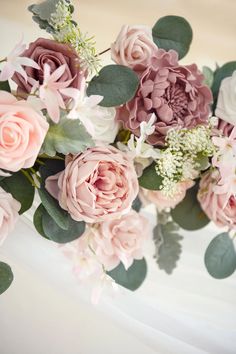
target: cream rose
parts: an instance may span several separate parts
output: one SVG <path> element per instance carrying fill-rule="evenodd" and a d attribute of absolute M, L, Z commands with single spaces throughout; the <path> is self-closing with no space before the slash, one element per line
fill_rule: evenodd
<path fill-rule="evenodd" d="M 151 28 L 144 26 L 132 26 L 124 25 L 121 30 L 115 42 L 111 46 L 111 55 L 113 60 L 118 64 L 124 65 L 133 68 L 137 65 L 147 66 L 151 61 L 152 56 L 157 49 L 157 47 L 153 41 L 152 36 Z"/>
<path fill-rule="evenodd" d="M 0 245 L 2 244 L 6 237 L 14 228 L 16 222 L 18 218 L 18 213 L 20 209 L 20 203 L 13 198 L 11 194 L 6 192 L 0 186 Z"/>
<path fill-rule="evenodd" d="M 116 267 L 121 261 L 126 269 L 130 267 L 135 259 L 142 259 L 143 257 L 144 244 L 150 232 L 149 224 L 146 218 L 133 210 L 131 210 L 128 214 L 122 215 L 120 219 L 111 220 L 101 223 L 91 239 L 92 244 L 98 258 L 108 271 Z"/>
<path fill-rule="evenodd" d="M 9 93 L 4 91 L 0 91 L 0 169 L 15 172 L 23 168 L 28 168 L 33 166 L 45 137 L 49 126 L 45 119 L 38 113 L 32 109 L 26 101 L 17 101 L 15 97 Z"/>
<path fill-rule="evenodd" d="M 223 120 L 228 123 L 233 124 L 231 125 L 236 125 L 236 71 L 234 71 L 233 75 L 222 80 L 218 96 L 217 104 L 216 108 L 215 115 Z"/>
<path fill-rule="evenodd" d="M 88 149 L 82 153 L 66 159 L 66 165 L 65 170 L 53 176 L 48 177 L 46 181 L 46 189 L 56 198 L 63 209 L 67 210 L 73 219 L 79 221 L 83 220 L 89 223 L 100 222 L 106 220 L 117 218 L 130 210 L 133 201 L 137 195 L 139 187 L 136 173 L 132 161 L 128 156 L 112 146 L 98 146 Z"/>

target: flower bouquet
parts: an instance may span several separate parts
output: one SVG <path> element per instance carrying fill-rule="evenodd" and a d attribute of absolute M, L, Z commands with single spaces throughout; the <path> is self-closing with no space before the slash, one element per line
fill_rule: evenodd
<path fill-rule="evenodd" d="M 192 39 L 192 29 L 184 18 L 176 16 L 161 17 L 152 28 L 145 26 L 123 26 L 116 39 L 109 49 L 97 54 L 91 37 L 83 33 L 72 17 L 74 9 L 70 0 L 47 0 L 29 7 L 35 22 L 48 33 L 47 38 L 40 38 L 26 46 L 21 42 L 0 62 L 0 243 L 12 231 L 18 217 L 32 207 L 35 194 L 40 202 L 34 214 L 33 222 L 37 232 L 49 242 L 56 242 L 65 256 L 70 258 L 76 275 L 81 280 L 90 279 L 97 284 L 92 295 L 95 303 L 105 285 L 115 289 L 118 284 L 135 291 L 144 281 L 147 271 L 147 266 L 144 256 L 145 243 L 152 237 L 155 245 L 155 256 L 158 267 L 169 274 L 175 268 L 181 252 L 181 228 L 191 231 L 205 227 L 211 221 L 224 230 L 210 242 L 205 254 L 205 265 L 210 275 L 216 278 L 226 278 L 236 270 L 236 254 L 233 242 L 236 228 L 236 62 L 229 62 L 213 70 L 207 67 L 200 71 L 196 64 L 184 65 L 179 62 L 188 52 Z M 10 266 L 0 261 L 0 294 L 12 284 L 13 276 Z M 142 211 L 150 204 L 155 206 L 157 221 L 153 231 Z M 101 63 L 103 53 L 109 50 L 114 63 L 103 67 Z"/>

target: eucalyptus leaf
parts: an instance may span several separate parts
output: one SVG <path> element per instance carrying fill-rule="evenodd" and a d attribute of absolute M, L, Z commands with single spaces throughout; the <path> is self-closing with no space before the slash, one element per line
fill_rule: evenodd
<path fill-rule="evenodd" d="M 62 209 L 59 205 L 58 201 L 51 196 L 46 190 L 43 186 L 38 191 L 41 201 L 43 205 L 47 212 L 59 227 L 64 230 L 68 230 L 69 226 L 69 216 L 67 212 Z"/>
<path fill-rule="evenodd" d="M 9 265 L 3 262 L 0 262 L 0 295 L 6 291 L 10 286 L 12 282 L 14 277 L 11 269 Z"/>
<path fill-rule="evenodd" d="M 101 106 L 108 107 L 113 107 L 118 106 L 124 104 L 129 101 L 133 98 L 138 88 L 139 83 L 139 79 L 136 73 L 128 67 L 120 65 L 109 65 L 102 68 L 98 76 L 94 76 L 90 82 L 88 86 L 87 92 L 88 96 L 95 95 L 99 95 L 103 96 L 103 99 L 100 103 Z"/>
<path fill-rule="evenodd" d="M 204 77 L 204 81 L 203 83 L 209 87 L 210 89 L 213 83 L 214 77 L 214 73 L 212 69 L 206 66 L 203 66 L 202 70 Z"/>
<path fill-rule="evenodd" d="M 159 190 L 162 183 L 162 177 L 157 174 L 155 166 L 156 166 L 156 163 L 154 161 L 152 164 L 145 169 L 144 170 L 142 176 L 138 178 L 139 182 L 139 185 L 144 188 L 151 190 Z"/>
<path fill-rule="evenodd" d="M 142 206 L 142 203 L 139 197 L 137 196 L 133 202 L 132 205 L 132 209 L 133 209 L 137 212 L 139 212 Z"/>
<path fill-rule="evenodd" d="M 0 181 L 0 185 L 6 192 L 11 193 L 13 197 L 21 203 L 21 208 L 19 213 L 21 214 L 28 210 L 32 205 L 34 199 L 35 189 L 21 171 L 20 171 L 16 173 L 9 177 L 7 177 Z"/>
<path fill-rule="evenodd" d="M 68 215 L 68 226 L 67 230 L 61 229 L 51 216 L 47 213 L 43 213 L 42 218 L 42 224 L 43 230 L 46 236 L 51 240 L 58 243 L 67 243 L 72 241 L 78 238 L 79 237 L 84 233 L 85 229 L 85 222 L 81 221 L 82 222 L 78 222 L 74 220 Z"/>
<path fill-rule="evenodd" d="M 65 162 L 64 160 L 60 160 L 54 159 L 56 160 L 50 159 L 49 159 L 45 161 L 44 165 L 41 166 L 39 170 L 42 181 L 42 186 L 46 185 L 45 184 L 45 181 L 47 177 L 57 174 L 59 172 L 63 171 L 65 168 Z"/>
<path fill-rule="evenodd" d="M 50 21 L 51 15 L 56 12 L 56 10 L 57 4 L 61 1 L 59 0 L 46 0 L 44 1 L 43 1 L 38 4 L 34 4 L 29 6 L 28 9 L 31 12 L 42 20 L 47 21 L 47 22 Z"/>
<path fill-rule="evenodd" d="M 49 239 L 46 235 L 43 229 L 42 220 L 43 215 L 47 213 L 47 212 L 43 205 L 41 203 L 36 210 L 34 214 L 33 221 L 35 227 L 38 233 L 42 236 L 47 239 Z"/>
<path fill-rule="evenodd" d="M 159 19 L 154 26 L 152 32 L 154 41 L 158 47 L 158 48 L 162 48 L 168 51 L 168 50 L 172 49 L 178 52 L 179 56 L 179 59 L 183 58 L 187 53 L 191 44 L 193 35 L 192 30 L 190 25 L 183 17 L 175 16 L 166 16 Z"/>
<path fill-rule="evenodd" d="M 4 91 L 11 92 L 10 86 L 8 81 L 0 81 L 0 90 Z"/>
<path fill-rule="evenodd" d="M 146 277 L 147 271 L 147 265 L 145 260 L 144 258 L 140 260 L 134 260 L 133 264 L 126 271 L 125 269 L 122 263 L 121 263 L 114 269 L 106 273 L 110 276 L 115 280 L 115 282 L 124 287 L 128 289 L 133 291 L 139 288 L 143 282 Z"/>
<path fill-rule="evenodd" d="M 202 228 L 207 225 L 210 221 L 206 215 L 203 211 L 197 199 L 198 187 L 198 183 L 196 183 L 191 189 L 187 190 L 186 195 L 183 201 L 178 204 L 171 212 L 171 215 L 173 219 L 178 225 L 184 229 L 189 230 L 197 230 Z"/>
<path fill-rule="evenodd" d="M 70 153 L 75 154 L 81 152 L 94 145 L 91 136 L 87 132 L 85 128 L 78 119 L 73 120 L 65 118 L 61 118 L 60 122 L 57 124 L 51 123 L 47 134 L 42 147 L 42 152 L 50 156 L 55 156 L 57 152 L 66 155 Z"/>
<path fill-rule="evenodd" d="M 154 241 L 156 248 L 156 252 L 154 256 L 160 269 L 164 270 L 167 274 L 171 274 L 176 266 L 181 254 L 182 249 L 180 241 L 184 238 L 178 234 L 179 227 L 174 223 L 169 221 L 165 224 L 157 224 L 153 231 L 153 235 Z"/>
<path fill-rule="evenodd" d="M 229 237 L 228 233 L 221 233 L 212 240 L 208 246 L 205 255 L 204 259 L 205 261 L 205 265 L 210 275 L 215 278 L 219 279 L 223 279 L 229 277 L 236 269 L 236 254 L 233 242 L 231 238 Z"/>

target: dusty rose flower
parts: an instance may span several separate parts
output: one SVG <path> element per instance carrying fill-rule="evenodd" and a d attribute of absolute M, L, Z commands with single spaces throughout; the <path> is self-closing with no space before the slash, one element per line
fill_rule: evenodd
<path fill-rule="evenodd" d="M 219 173 L 216 169 L 213 173 L 209 172 L 205 174 L 202 178 L 200 182 L 198 195 L 198 199 L 200 203 L 203 210 L 209 218 L 211 220 L 219 227 L 223 227 L 227 226 L 230 229 L 236 230 L 236 199 L 234 195 L 227 193 L 229 192 L 218 194 L 216 186 L 220 179 Z"/>
<path fill-rule="evenodd" d="M 152 57 L 157 50 L 157 47 L 153 41 L 152 35 L 151 28 L 144 26 L 132 26 L 124 25 L 121 30 L 115 42 L 111 46 L 111 55 L 113 60 L 118 64 L 124 65 L 133 68 L 137 65 L 141 65 L 146 66 L 150 64 Z"/>
<path fill-rule="evenodd" d="M 135 259 L 143 259 L 143 254 L 144 244 L 150 232 L 148 220 L 138 213 L 133 210 L 128 213 L 114 220 L 109 220 L 102 223 L 98 226 L 97 232 L 94 232 L 94 237 L 92 241 L 92 245 L 99 260 L 105 266 L 106 270 L 110 270 L 116 267 L 121 261 L 126 269 L 130 267 Z"/>
<path fill-rule="evenodd" d="M 25 70 L 29 78 L 39 81 L 39 84 L 42 84 L 44 80 L 44 64 L 50 65 L 51 73 L 53 72 L 62 65 L 65 64 L 66 68 L 64 73 L 59 80 L 59 82 L 64 82 L 69 80 L 74 79 L 69 87 L 80 88 L 81 82 L 85 75 L 85 73 L 81 70 L 78 56 L 74 49 L 66 44 L 59 43 L 53 40 L 40 38 L 30 44 L 28 49 L 21 55 L 32 59 L 39 65 L 40 69 L 36 69 L 28 67 Z M 15 74 L 13 79 L 16 83 L 18 87 L 18 92 L 25 93 L 29 93 L 32 88 L 32 81 L 25 82 L 24 78 L 19 74 Z"/>
<path fill-rule="evenodd" d="M 111 146 L 100 146 L 89 149 L 84 152 L 67 159 L 65 170 L 54 176 L 50 176 L 46 181 L 46 188 L 55 198 L 59 200 L 61 207 L 69 212 L 72 218 L 79 221 L 83 220 L 89 223 L 98 222 L 119 217 L 130 210 L 133 201 L 137 195 L 138 191 L 138 185 L 137 176 L 132 162 L 126 154 Z"/>
<path fill-rule="evenodd" d="M 158 211 L 160 212 L 168 208 L 175 208 L 184 198 L 186 194 L 186 191 L 194 185 L 194 182 L 190 180 L 186 181 L 177 183 L 176 192 L 173 197 L 169 197 L 167 196 L 160 190 L 158 191 L 154 191 L 145 189 L 141 189 L 139 194 L 142 201 L 145 204 L 153 203 L 156 206 Z"/>
<path fill-rule="evenodd" d="M 49 126 L 43 116 L 42 116 L 32 109 L 26 101 L 17 101 L 15 97 L 9 93 L 4 91 L 0 91 L 0 169 L 15 172 L 23 168 L 28 168 L 33 166 L 45 137 Z"/>
<path fill-rule="evenodd" d="M 155 130 L 153 134 L 148 137 L 148 142 L 154 145 L 164 145 L 165 137 L 170 128 L 191 128 L 199 124 L 204 124 L 207 122 L 210 110 L 209 105 L 212 101 L 212 95 L 210 89 L 202 83 L 204 78 L 195 64 L 184 66 L 179 65 L 177 52 L 171 50 L 167 52 L 160 48 L 152 59 L 152 63 L 141 75 L 140 80 L 140 84 L 135 97 L 122 107 L 117 109 L 117 119 L 123 122 L 125 128 L 132 131 L 136 135 L 140 135 L 140 122 L 149 120 L 152 113 L 156 114 Z"/>
<path fill-rule="evenodd" d="M 0 245 L 2 244 L 6 237 L 14 228 L 16 222 L 18 218 L 18 213 L 20 209 L 20 203 L 13 198 L 11 194 L 6 192 L 0 186 Z"/>

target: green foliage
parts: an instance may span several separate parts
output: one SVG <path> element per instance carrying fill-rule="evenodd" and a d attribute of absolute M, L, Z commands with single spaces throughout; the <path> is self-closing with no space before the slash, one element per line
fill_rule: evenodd
<path fill-rule="evenodd" d="M 172 49 L 177 51 L 179 55 L 179 59 L 183 58 L 187 53 L 189 49 L 190 45 L 192 41 L 192 36 L 193 36 L 191 27 L 189 23 L 182 17 L 176 16 L 166 16 L 159 19 L 154 26 L 152 32 L 154 41 L 159 48 L 162 48 L 168 51 L 168 50 Z"/>
<path fill-rule="evenodd" d="M 57 152 L 66 155 L 70 153 L 75 154 L 83 151 L 89 147 L 93 146 L 94 144 L 91 137 L 87 132 L 85 128 L 79 120 L 74 120 L 65 118 L 61 118 L 60 122 L 58 124 L 50 123 L 50 127 L 48 131 L 42 147 L 42 152 L 50 156 L 55 156 Z"/>
<path fill-rule="evenodd" d="M 135 72 L 129 68 L 125 66 L 119 65 L 108 65 L 101 69 L 98 76 L 94 76 L 90 82 L 87 91 L 88 96 L 93 95 L 99 95 L 103 96 L 103 100 L 101 101 L 100 105 L 106 107 L 113 107 L 121 105 L 131 100 L 134 96 L 137 90 L 139 83 L 139 79 Z"/>
<path fill-rule="evenodd" d="M 215 278 L 219 279 L 223 279 L 230 276 L 236 269 L 236 254 L 233 242 L 231 238 L 229 237 L 228 233 L 221 233 L 212 240 L 206 250 L 205 255 L 205 265 L 210 275 Z"/>
<path fill-rule="evenodd" d="M 8 81 L 0 81 L 0 90 L 4 91 L 11 92 L 10 86 Z"/>
<path fill-rule="evenodd" d="M 115 281 L 115 282 L 124 287 L 128 289 L 133 291 L 139 288 L 143 282 L 146 277 L 147 271 L 147 265 L 145 260 L 144 258 L 140 260 L 134 260 L 133 264 L 126 271 L 122 263 L 119 264 L 116 268 L 109 272 L 107 272 L 108 275 L 112 277 Z"/>
<path fill-rule="evenodd" d="M 135 200 L 133 201 L 132 205 L 132 209 L 133 209 L 137 212 L 139 212 L 142 206 L 142 203 L 138 196 L 137 196 Z"/>
<path fill-rule="evenodd" d="M 143 173 L 141 177 L 139 177 L 139 185 L 144 188 L 151 190 L 159 190 L 162 183 L 162 177 L 157 174 L 156 167 L 155 169 L 156 164 L 154 161 L 152 164 L 145 169 L 144 169 Z"/>
<path fill-rule="evenodd" d="M 167 274 L 171 274 L 176 266 L 181 254 L 182 249 L 180 241 L 184 238 L 178 234 L 179 227 L 173 221 L 169 221 L 163 224 L 160 221 L 153 230 L 153 237 L 156 248 L 156 252 L 154 256 L 160 269 L 164 270 Z"/>
<path fill-rule="evenodd" d="M 42 220 L 43 215 L 47 213 L 47 212 L 43 205 L 41 203 L 38 208 L 36 210 L 34 214 L 33 221 L 35 227 L 38 233 L 42 236 L 47 239 L 49 239 L 46 235 L 43 229 Z"/>
<path fill-rule="evenodd" d="M 0 295 L 6 291 L 10 286 L 12 282 L 14 277 L 11 269 L 10 266 L 3 262 L 0 262 Z"/>
<path fill-rule="evenodd" d="M 208 66 L 204 66 L 203 65 L 202 72 L 204 76 L 204 84 L 208 86 L 210 89 L 213 83 L 214 77 L 214 73 L 211 68 L 207 67 Z"/>
<path fill-rule="evenodd" d="M 19 172 L 15 173 L 11 176 L 7 177 L 0 181 L 0 185 L 6 192 L 11 193 L 13 197 L 21 203 L 21 205 L 20 214 L 21 214 L 28 210 L 32 205 L 34 198 L 35 189 L 34 188 L 28 180 L 23 174 L 20 170 Z"/>
<path fill-rule="evenodd" d="M 209 219 L 203 211 L 197 199 L 198 183 L 196 183 L 192 188 L 188 190 L 185 197 L 183 201 L 176 206 L 171 212 L 171 215 L 173 219 L 178 225 L 184 229 L 189 230 L 197 230 L 202 228 L 209 223 Z"/>
<path fill-rule="evenodd" d="M 232 62 L 225 63 L 222 67 L 217 68 L 214 74 L 214 78 L 212 86 L 212 90 L 214 101 L 214 106 L 213 108 L 215 109 L 217 101 L 219 91 L 221 82 L 224 78 L 231 76 L 236 69 L 236 61 L 232 61 Z"/>
<path fill-rule="evenodd" d="M 59 227 L 57 223 L 50 216 L 48 213 L 43 213 L 42 218 L 42 224 L 43 230 L 46 236 L 51 240 L 58 243 L 65 243 L 70 242 L 76 239 L 81 236 L 84 233 L 85 229 L 85 222 L 82 221 L 80 222 L 74 220 L 68 215 L 68 228 L 65 230 Z"/>

